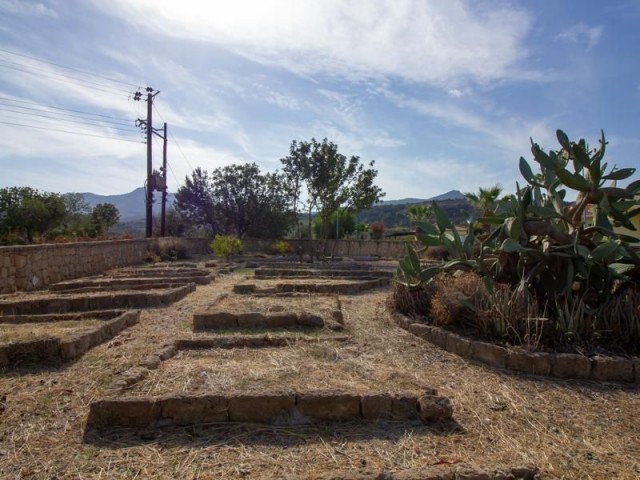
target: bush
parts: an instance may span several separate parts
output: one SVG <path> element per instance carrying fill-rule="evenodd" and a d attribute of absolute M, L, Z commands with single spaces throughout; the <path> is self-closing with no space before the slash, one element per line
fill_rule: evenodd
<path fill-rule="evenodd" d="M 148 263 L 158 263 L 162 261 L 162 259 L 158 253 L 151 251 L 146 251 L 143 256 L 143 260 Z"/>
<path fill-rule="evenodd" d="M 291 253 L 293 250 L 292 246 L 285 240 L 279 239 L 281 240 L 276 240 L 272 246 L 274 252 L 282 255 L 287 253 Z"/>
<path fill-rule="evenodd" d="M 383 223 L 374 223 L 370 225 L 371 231 L 371 238 L 375 240 L 379 240 L 382 239 L 385 229 L 385 227 Z"/>
<path fill-rule="evenodd" d="M 234 255 L 242 253 L 243 243 L 236 235 L 223 235 L 217 234 L 211 243 L 211 247 L 214 253 L 218 256 L 224 257 L 228 260 Z"/>

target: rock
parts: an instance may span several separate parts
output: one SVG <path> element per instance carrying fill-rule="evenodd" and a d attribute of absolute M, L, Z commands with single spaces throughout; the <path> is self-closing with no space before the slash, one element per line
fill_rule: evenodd
<path fill-rule="evenodd" d="M 452 419 L 453 407 L 450 401 L 447 397 L 432 395 L 422 395 L 418 400 L 418 413 L 420 420 L 424 423 L 429 423 Z"/>
<path fill-rule="evenodd" d="M 418 414 L 418 405 L 417 403 L 418 399 L 416 395 L 411 393 L 395 393 L 392 398 L 391 414 L 393 418 L 404 419 L 410 418 L 411 419 L 417 418 Z"/>
<path fill-rule="evenodd" d="M 552 376 L 560 378 L 589 378 L 591 371 L 591 361 L 589 358 L 582 355 L 574 354 L 557 354 L 552 356 Z"/>
<path fill-rule="evenodd" d="M 277 419 L 289 414 L 293 411 L 296 401 L 295 396 L 291 393 L 278 393 L 276 394 L 242 394 L 229 396 L 229 420 L 236 422 L 244 422 L 271 423 Z"/>
<path fill-rule="evenodd" d="M 228 409 L 228 401 L 226 397 L 221 395 L 208 395 L 193 397 L 187 396 L 169 397 L 159 400 L 161 407 L 161 417 L 170 421 L 176 425 L 192 425 L 202 423 L 223 422 L 229 420 Z"/>
<path fill-rule="evenodd" d="M 360 396 L 354 394 L 338 392 L 319 392 L 317 393 L 302 393 L 297 395 L 296 402 L 296 407 L 302 415 L 321 421 L 325 421 L 348 420 L 360 417 Z"/>
<path fill-rule="evenodd" d="M 471 343 L 470 356 L 474 359 L 491 366 L 501 368 L 505 368 L 506 366 L 507 355 L 508 351 L 503 347 L 489 343 L 476 341 Z"/>
<path fill-rule="evenodd" d="M 324 321 L 322 317 L 318 315 L 307 312 L 303 312 L 298 315 L 297 323 L 302 326 L 321 328 L 324 326 Z"/>
<path fill-rule="evenodd" d="M 237 328 L 238 326 L 238 321 L 236 315 L 228 312 L 205 312 L 203 313 L 195 313 L 193 316 L 193 326 L 194 330 L 214 329 Z"/>
<path fill-rule="evenodd" d="M 239 313 L 236 315 L 237 319 L 237 323 L 239 328 L 257 328 L 266 326 L 265 322 L 266 318 L 262 313 L 256 312 L 246 312 L 242 313 Z"/>
<path fill-rule="evenodd" d="M 591 377 L 596 380 L 605 381 L 634 382 L 634 370 L 632 362 L 630 360 L 620 357 L 609 357 L 599 356 L 593 359 L 593 367 L 591 373 Z"/>
<path fill-rule="evenodd" d="M 366 419 L 386 419 L 391 417 L 392 399 L 391 394 L 385 393 L 378 394 L 363 395 L 361 399 L 361 410 L 362 416 Z"/>

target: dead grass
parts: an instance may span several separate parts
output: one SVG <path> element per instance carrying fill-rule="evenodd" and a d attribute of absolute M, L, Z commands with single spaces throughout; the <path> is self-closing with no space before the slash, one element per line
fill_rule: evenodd
<path fill-rule="evenodd" d="M 218 425 L 137 432 L 118 430 L 91 433 L 84 442 L 83 429 L 90 402 L 106 395 L 108 385 L 119 374 L 186 331 L 193 312 L 205 309 L 219 293 L 230 293 L 233 282 L 241 277 L 225 275 L 171 306 L 143 312 L 140 323 L 128 329 L 109 342 L 92 349 L 75 363 L 46 371 L 0 370 L 0 477 L 10 479 L 92 479 L 157 478 L 161 479 L 280 478 L 295 475 L 306 479 L 328 471 L 370 472 L 373 476 L 384 470 L 399 471 L 444 463 L 468 462 L 491 466 L 498 465 L 537 464 L 542 470 L 542 478 L 627 479 L 640 478 L 640 427 L 637 418 L 640 407 L 640 390 L 636 387 L 573 381 L 561 381 L 507 374 L 469 363 L 422 341 L 393 325 L 384 306 L 389 292 L 387 288 L 341 299 L 352 342 L 306 359 L 312 363 L 333 365 L 338 357 L 356 363 L 353 377 L 363 381 L 392 372 L 417 385 L 425 383 L 452 399 L 456 424 L 432 428 L 398 421 L 381 424 L 339 424 L 291 428 L 244 425 Z M 281 368 L 301 368 L 296 381 L 304 383 L 306 365 L 282 363 Z"/>
<path fill-rule="evenodd" d="M 93 330 L 104 323 L 103 321 L 86 319 L 80 320 L 70 320 L 42 323 L 10 324 L 4 324 L 0 323 L 0 343 L 6 343 L 27 341 L 41 338 L 50 337 L 58 338 L 64 340 L 85 332 Z"/>

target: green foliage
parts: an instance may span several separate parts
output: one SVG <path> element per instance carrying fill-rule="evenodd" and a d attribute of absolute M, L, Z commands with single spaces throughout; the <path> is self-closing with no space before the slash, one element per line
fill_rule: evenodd
<path fill-rule="evenodd" d="M 62 196 L 55 193 L 45 193 L 29 187 L 10 187 L 0 189 L 0 242 L 7 243 L 21 242 L 32 243 L 35 236 L 42 235 L 61 225 L 65 217 L 65 204 Z"/>
<path fill-rule="evenodd" d="M 285 240 L 279 239 L 280 240 L 276 240 L 272 246 L 273 249 L 276 253 L 281 255 L 292 252 L 292 248 L 290 244 Z"/>
<path fill-rule="evenodd" d="M 410 222 L 415 225 L 430 220 L 433 214 L 433 209 L 429 205 L 423 204 L 415 204 L 407 207 L 406 214 Z"/>
<path fill-rule="evenodd" d="M 480 187 L 478 193 L 469 192 L 464 194 L 471 204 L 475 208 L 482 212 L 483 216 L 491 216 L 498 204 L 498 199 L 502 191 L 502 187 L 497 184 L 488 188 Z"/>
<path fill-rule="evenodd" d="M 211 244 L 212 249 L 217 256 L 225 257 L 228 260 L 234 255 L 241 253 L 243 248 L 243 243 L 236 235 L 225 235 L 217 234 Z"/>
<path fill-rule="evenodd" d="M 638 197 L 640 181 L 631 182 L 625 189 L 615 186 L 616 181 L 628 179 L 636 170 L 632 168 L 610 168 L 603 161 L 606 143 L 603 133 L 599 148 L 590 151 L 584 140 L 573 142 L 559 129 L 557 135 L 561 150 L 545 152 L 532 141 L 532 154 L 540 172 L 535 172 L 524 158 L 520 158 L 519 169 L 527 183 L 496 209 L 485 208 L 483 217 L 476 220 L 487 229 L 477 237 L 472 227 L 463 241 L 444 212 L 434 205 L 437 226 L 426 223 L 420 225 L 424 233 L 418 237 L 426 249 L 437 245 L 446 247 L 452 260 L 424 269 L 419 260 L 418 253 L 409 247 L 408 255 L 399 263 L 397 281 L 412 288 L 428 281 L 441 271 L 461 268 L 476 272 L 486 278 L 488 287 L 495 281 L 523 288 L 552 314 L 560 337 L 566 342 L 576 337 L 579 330 L 583 335 L 604 334 L 608 314 L 602 306 L 629 287 L 638 285 L 640 274 L 640 259 L 632 246 L 638 245 L 638 239 L 617 233 L 613 228 L 619 226 L 636 230 L 630 219 L 640 212 Z M 565 201 L 568 189 L 577 191 L 576 201 L 568 207 Z M 590 224 L 584 223 L 587 210 L 595 212 Z M 604 186 L 607 182 L 614 182 L 612 186 Z"/>
<path fill-rule="evenodd" d="M 309 230 L 311 230 L 311 212 L 315 210 L 320 218 L 321 226 L 320 238 L 325 239 L 329 238 L 331 227 L 331 215 L 342 208 L 355 212 L 368 208 L 385 196 L 381 189 L 373 183 L 378 173 L 373 167 L 374 161 L 370 162 L 366 169 L 357 156 L 346 157 L 338 152 L 338 146 L 325 138 L 321 143 L 312 138 L 310 142 L 292 142 L 289 156 L 281 160 L 285 176 L 297 208 L 304 186 L 307 198 L 306 206 L 309 222 Z"/>
<path fill-rule="evenodd" d="M 329 219 L 330 224 L 328 230 L 328 239 L 340 239 L 354 232 L 356 227 L 356 215 L 345 209 L 341 209 L 338 211 L 332 213 Z M 317 238 L 322 238 L 323 226 L 322 219 L 319 215 L 313 218 L 313 232 Z"/>
<path fill-rule="evenodd" d="M 95 233 L 99 236 L 105 235 L 108 232 L 109 228 L 119 222 L 119 212 L 116 206 L 110 203 L 102 203 L 96 205 L 93 209 L 91 214 L 92 222 Z"/>
<path fill-rule="evenodd" d="M 233 235 L 240 237 L 271 238 L 284 236 L 290 226 L 295 220 L 284 176 L 279 174 L 261 174 L 257 164 L 245 164 L 243 165 L 231 165 L 216 169 L 211 174 L 197 167 L 185 181 L 185 185 L 180 187 L 176 195 L 175 208 L 181 216 L 195 226 L 207 227 L 211 233 L 219 233 Z"/>

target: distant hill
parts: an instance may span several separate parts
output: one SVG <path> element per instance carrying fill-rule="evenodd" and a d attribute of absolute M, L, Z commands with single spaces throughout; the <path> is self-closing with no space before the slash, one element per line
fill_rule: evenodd
<path fill-rule="evenodd" d="M 110 203 L 116 206 L 120 214 L 120 221 L 125 222 L 137 220 L 145 218 L 145 193 L 144 188 L 140 187 L 126 194 L 112 195 L 99 195 L 88 192 L 82 194 L 85 201 L 91 208 L 100 203 Z M 154 192 L 154 202 L 153 209 L 154 215 L 159 215 L 161 207 L 161 194 L 158 192 Z M 167 210 L 173 205 L 174 199 L 174 194 L 168 193 Z"/>
<path fill-rule="evenodd" d="M 463 193 L 457 190 L 451 190 L 451 191 L 432 197 L 426 199 L 412 198 L 406 198 L 398 200 L 393 200 L 383 201 L 381 205 L 401 205 L 418 204 L 432 201 L 453 200 L 463 200 L 466 198 Z"/>

